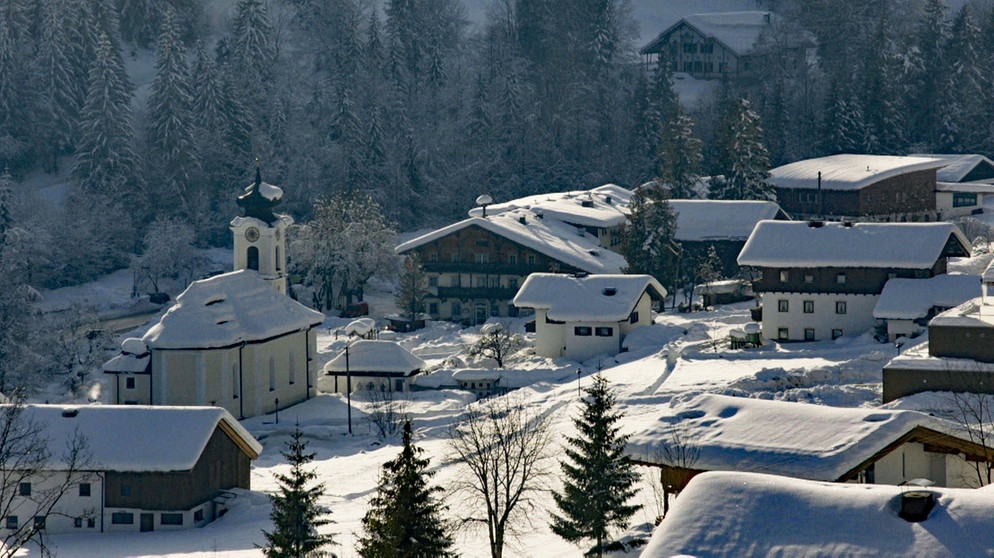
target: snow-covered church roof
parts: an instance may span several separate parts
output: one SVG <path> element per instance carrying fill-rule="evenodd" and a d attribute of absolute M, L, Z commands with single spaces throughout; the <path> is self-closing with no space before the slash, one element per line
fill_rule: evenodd
<path fill-rule="evenodd" d="M 821 188 L 827 190 L 857 190 L 892 177 L 923 170 L 938 169 L 947 165 L 947 161 L 938 158 L 855 154 L 839 154 L 830 156 L 799 161 L 771 169 L 768 182 L 779 188 L 810 189 L 818 189 L 818 174 L 821 173 Z"/>
<path fill-rule="evenodd" d="M 401 254 L 411 251 L 431 242 L 471 227 L 478 227 L 580 270 L 590 273 L 618 273 L 628 265 L 621 255 L 601 247 L 598 238 L 585 230 L 550 217 L 540 216 L 532 209 L 514 208 L 492 215 L 488 209 L 487 217 L 473 217 L 436 230 L 406 242 L 396 247 L 394 252 Z"/>
<path fill-rule="evenodd" d="M 669 408 L 664 408 L 656 419 L 644 425 L 630 437 L 626 452 L 636 460 L 662 464 L 661 446 L 677 427 L 684 440 L 691 440 L 700 451 L 697 460 L 689 467 L 697 470 L 759 472 L 824 481 L 836 481 L 919 425 L 941 432 L 953 432 L 956 425 L 916 411 L 861 408 L 840 408 L 821 405 L 708 394 L 702 394 L 686 401 L 674 400 Z"/>
<path fill-rule="evenodd" d="M 588 190 L 573 191 L 533 195 L 505 202 L 487 205 L 485 213 L 489 216 L 515 209 L 525 209 L 537 214 L 542 214 L 544 218 L 550 218 L 574 225 L 603 228 L 609 228 L 621 226 L 627 222 L 633 192 L 618 185 L 608 184 Z M 473 217 L 482 217 L 485 211 L 481 206 L 470 210 L 469 215 Z"/>
<path fill-rule="evenodd" d="M 981 277 L 977 275 L 959 274 L 943 274 L 928 278 L 917 279 L 909 278 L 895 278 L 887 281 L 873 311 L 873 317 L 879 319 L 902 319 L 911 320 L 927 317 L 932 308 L 952 308 L 981 295 L 982 289 Z"/>
<path fill-rule="evenodd" d="M 971 244 L 955 224 L 943 222 L 927 223 L 859 223 L 780 221 L 760 221 L 738 256 L 738 262 L 741 266 L 814 268 L 819 267 L 843 267 L 921 269 L 931 268 L 939 258 L 945 255 L 969 256 Z"/>
<path fill-rule="evenodd" d="M 347 371 L 353 373 L 370 372 L 393 373 L 397 374 L 410 375 L 424 368 L 425 362 L 397 343 L 392 341 L 372 340 L 360 340 L 351 344 L 348 349 L 348 360 L 344 350 L 324 366 L 324 373 L 339 372 L 343 373 Z"/>
<path fill-rule="evenodd" d="M 640 50 L 641 55 L 651 52 L 657 52 L 668 35 L 684 23 L 694 28 L 703 35 L 724 45 L 739 56 L 753 52 L 763 32 L 770 29 L 772 19 L 775 15 L 767 11 L 741 11 L 735 12 L 702 13 L 689 15 L 668 28 Z"/>
<path fill-rule="evenodd" d="M 175 305 L 141 338 L 150 349 L 181 349 L 230 347 L 245 342 L 261 341 L 289 333 L 308 329 L 323 322 L 324 315 L 308 308 L 277 291 L 254 270 L 240 270 L 194 282 L 177 297 Z"/>
<path fill-rule="evenodd" d="M 759 221 L 788 218 L 776 202 L 767 201 L 686 200 L 675 199 L 668 202 L 676 217 L 677 223 L 675 239 L 681 241 L 738 240 L 745 241 Z"/>
<path fill-rule="evenodd" d="M 581 276 L 545 273 L 532 273 L 524 282 L 512 302 L 516 307 L 523 308 L 546 309 L 548 319 L 567 322 L 584 321 L 616 322 L 628 319 L 642 295 L 648 291 L 654 299 L 660 300 L 666 296 L 666 289 L 654 278 L 648 275 L 622 275 L 618 274 Z"/>
<path fill-rule="evenodd" d="M 88 449 L 92 455 L 93 466 L 89 470 L 107 470 L 131 472 L 159 472 L 184 471 L 192 469 L 218 426 L 253 460 L 261 453 L 262 447 L 232 415 L 221 407 L 195 407 L 88 405 L 65 406 L 61 405 L 25 405 L 22 416 L 40 426 L 50 455 L 49 468 L 53 470 L 65 469 L 66 464 L 63 460 L 67 442 L 76 431 L 85 436 Z"/>

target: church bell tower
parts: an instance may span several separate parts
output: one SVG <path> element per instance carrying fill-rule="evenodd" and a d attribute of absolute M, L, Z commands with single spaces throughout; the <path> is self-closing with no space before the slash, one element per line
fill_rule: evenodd
<path fill-rule="evenodd" d="M 281 202 L 283 192 L 281 188 L 262 181 L 260 168 L 257 165 L 255 181 L 247 187 L 242 195 L 238 197 L 237 204 L 242 210 L 242 216 L 236 217 L 229 223 L 234 237 L 234 270 L 251 269 L 259 272 L 260 276 L 271 283 L 274 288 L 283 294 L 287 294 L 286 263 L 286 228 L 294 222 L 290 216 L 273 214 L 273 208 Z"/>

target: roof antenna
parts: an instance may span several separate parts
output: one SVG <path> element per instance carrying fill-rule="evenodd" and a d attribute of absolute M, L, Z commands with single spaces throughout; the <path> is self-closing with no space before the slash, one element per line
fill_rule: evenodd
<path fill-rule="evenodd" d="M 482 208 L 483 213 L 482 217 L 486 219 L 486 209 L 488 205 L 493 203 L 492 197 L 487 194 L 483 194 L 478 196 L 476 200 L 476 204 L 483 207 Z"/>

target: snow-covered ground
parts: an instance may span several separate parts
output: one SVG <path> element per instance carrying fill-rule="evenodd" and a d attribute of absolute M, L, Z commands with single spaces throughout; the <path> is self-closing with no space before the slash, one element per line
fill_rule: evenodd
<path fill-rule="evenodd" d="M 552 414 L 557 441 L 572 433 L 571 419 L 577 412 L 577 388 L 589 385 L 599 368 L 618 392 L 620 409 L 625 413 L 625 431 L 641 431 L 646 422 L 658 420 L 660 409 L 705 392 L 846 407 L 879 407 L 882 366 L 898 352 L 893 345 L 878 343 L 870 334 L 812 343 L 780 344 L 772 341 L 756 349 L 730 350 L 724 341 L 730 330 L 749 322 L 750 301 L 693 314 L 662 313 L 652 326 L 638 331 L 625 341 L 630 350 L 615 357 L 596 358 L 584 363 L 536 357 L 526 349 L 509 361 L 505 382 L 524 387 L 516 392 L 530 405 Z M 273 474 L 287 470 L 280 453 L 295 425 L 299 424 L 317 457 L 312 465 L 327 488 L 323 502 L 332 510 L 335 523 L 328 527 L 340 545 L 333 550 L 342 558 L 355 556 L 354 546 L 368 502 L 374 491 L 380 464 L 396 456 L 399 441 L 378 439 L 365 411 L 366 403 L 359 397 L 353 398 L 352 435 L 348 434 L 346 397 L 324 393 L 278 414 L 247 419 L 244 424 L 265 447 L 261 457 L 253 464 L 252 491 L 241 493 L 227 514 L 205 528 L 170 532 L 55 536 L 48 538 L 58 555 L 79 557 L 152 556 L 258 556 L 264 528 L 269 528 L 267 493 L 275 489 Z M 405 404 L 416 431 L 416 441 L 431 457 L 436 483 L 450 488 L 462 469 L 448 457 L 445 432 L 475 398 L 465 391 L 441 389 L 414 393 Z M 383 338 L 392 338 L 428 362 L 431 374 L 421 380 L 427 385 L 451 385 L 452 370 L 494 366 L 469 356 L 466 349 L 479 338 L 479 328 L 461 328 L 449 323 L 429 322 L 429 328 L 409 334 L 387 334 Z M 119 315 L 132 307 L 130 274 L 121 271 L 93 284 L 43 293 L 48 310 L 63 308 L 76 299 L 99 305 L 106 314 Z M 555 508 L 551 496 L 545 493 L 531 516 L 532 528 L 506 550 L 508 556 L 578 556 L 581 550 L 550 533 L 547 514 Z M 348 340 L 340 333 L 350 320 L 328 317 L 318 332 L 318 369 L 338 354 Z M 661 509 L 648 480 L 639 498 L 645 507 L 633 520 L 633 529 L 647 534 Z M 458 531 L 457 554 L 468 557 L 489 555 L 485 531 Z M 368 292 L 375 318 L 395 311 L 389 283 L 374 283 Z M 950 263 L 950 271 L 975 272 L 987 266 L 989 254 Z M 928 408 L 936 399 L 916 396 L 895 404 L 901 408 Z M 463 511 L 460 500 L 449 501 L 453 518 Z M 141 335 L 147 324 L 121 336 Z M 226 256 L 219 251 L 214 257 L 222 266 Z M 100 393 L 102 378 L 96 378 L 97 386 L 90 394 Z M 550 489 L 558 489 L 558 477 L 553 474 Z"/>

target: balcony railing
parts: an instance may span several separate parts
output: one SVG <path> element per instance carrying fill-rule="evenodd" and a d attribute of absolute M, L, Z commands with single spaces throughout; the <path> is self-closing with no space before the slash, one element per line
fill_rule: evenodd
<path fill-rule="evenodd" d="M 509 275 L 526 276 L 532 273 L 549 271 L 547 264 L 508 264 L 464 262 L 425 262 L 421 265 L 426 272 L 437 273 L 464 273 L 498 275 L 498 274 Z"/>
<path fill-rule="evenodd" d="M 437 289 L 439 298 L 450 298 L 463 300 L 474 299 L 501 300 L 509 300 L 513 298 L 518 290 L 514 288 L 486 287 L 472 288 L 474 287 L 438 287 Z"/>

